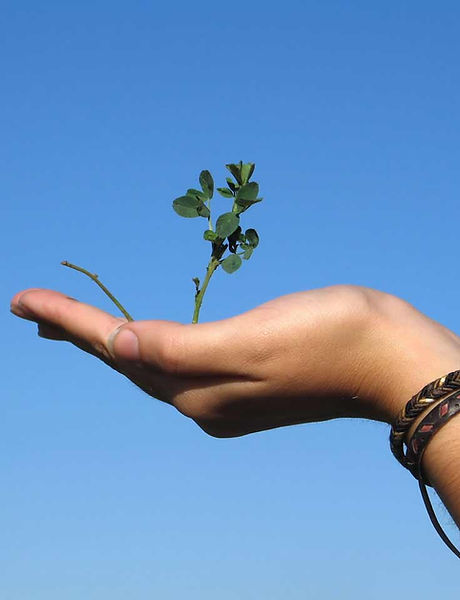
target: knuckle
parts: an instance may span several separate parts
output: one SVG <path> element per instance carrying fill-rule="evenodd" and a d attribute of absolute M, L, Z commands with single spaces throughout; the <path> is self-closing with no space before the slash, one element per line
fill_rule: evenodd
<path fill-rule="evenodd" d="M 347 290 L 342 292 L 347 294 L 351 301 L 351 308 L 354 314 L 361 316 L 373 321 L 382 320 L 407 311 L 412 311 L 413 307 L 406 301 L 392 294 L 371 288 L 360 286 L 348 286 Z"/>
<path fill-rule="evenodd" d="M 334 284 L 336 285 L 329 286 L 325 289 L 333 292 L 336 297 L 342 300 L 347 300 L 350 302 L 354 302 L 367 301 L 369 296 L 368 292 L 371 289 L 366 287 L 352 284 Z"/>
<path fill-rule="evenodd" d="M 325 289 L 331 292 L 331 301 L 338 313 L 348 319 L 351 317 L 360 319 L 369 317 L 377 311 L 381 300 L 380 296 L 385 294 L 376 290 L 362 286 L 350 284 L 336 284 Z"/>

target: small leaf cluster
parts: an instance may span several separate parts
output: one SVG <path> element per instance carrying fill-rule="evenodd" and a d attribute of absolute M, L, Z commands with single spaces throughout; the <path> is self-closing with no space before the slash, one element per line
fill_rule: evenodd
<path fill-rule="evenodd" d="M 240 222 L 240 216 L 252 206 L 262 201 L 258 196 L 259 192 L 259 184 L 249 180 L 254 172 L 255 164 L 239 162 L 225 165 L 232 176 L 226 178 L 227 187 L 217 187 L 217 192 L 225 198 L 233 201 L 231 208 L 218 217 L 214 228 L 211 216 L 211 202 L 214 192 L 214 181 L 210 172 L 206 170 L 201 171 L 199 178 L 201 190 L 193 189 L 188 189 L 185 195 L 175 199 L 173 203 L 173 207 L 176 213 L 183 217 L 189 218 L 202 217 L 208 219 L 208 226 L 203 235 L 204 239 L 212 244 L 211 256 L 218 261 L 226 273 L 233 273 L 242 265 L 242 260 L 249 260 L 259 243 L 259 237 L 257 231 L 251 228 L 243 232 Z M 224 258 L 227 250 L 229 255 Z"/>
<path fill-rule="evenodd" d="M 210 172 L 204 169 L 200 174 L 199 180 L 202 188 L 202 191 L 192 188 L 188 189 L 185 195 L 174 200 L 173 207 L 176 213 L 183 217 L 190 218 L 199 217 L 199 216 L 210 219 L 210 212 L 209 207 L 205 204 L 212 198 L 214 191 L 214 183 Z"/>

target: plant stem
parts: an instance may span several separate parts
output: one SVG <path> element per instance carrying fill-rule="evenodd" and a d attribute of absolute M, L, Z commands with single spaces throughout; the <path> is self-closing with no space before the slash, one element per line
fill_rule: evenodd
<path fill-rule="evenodd" d="M 208 208 L 210 212 L 210 215 L 208 219 L 208 229 L 211 231 L 213 231 L 213 227 L 211 213 L 211 198 L 209 198 L 208 201 Z"/>
<path fill-rule="evenodd" d="M 205 277 L 201 288 L 195 297 L 195 307 L 193 315 L 192 324 L 198 322 L 200 310 L 202 305 L 204 295 L 208 286 L 210 280 L 213 274 L 219 266 L 220 262 L 216 256 L 212 255 L 208 265 Z"/>
<path fill-rule="evenodd" d="M 117 299 L 99 279 L 97 274 L 92 273 L 83 268 L 68 262 L 69 261 L 62 261 L 61 264 L 84 274 L 94 281 L 103 291 L 117 307 L 122 313 L 129 322 L 134 320 L 131 316 Z"/>

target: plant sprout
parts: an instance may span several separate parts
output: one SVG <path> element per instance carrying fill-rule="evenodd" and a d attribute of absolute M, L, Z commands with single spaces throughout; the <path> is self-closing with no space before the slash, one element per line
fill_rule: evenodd
<path fill-rule="evenodd" d="M 263 201 L 259 196 L 259 184 L 250 180 L 255 168 L 255 163 L 235 163 L 225 165 L 233 177 L 226 177 L 227 187 L 216 188 L 218 193 L 232 203 L 230 210 L 223 212 L 213 224 L 211 212 L 211 200 L 214 194 L 214 179 L 208 170 L 201 171 L 199 178 L 201 190 L 191 188 L 187 190 L 186 194 L 175 199 L 172 207 L 178 215 L 187 218 L 201 217 L 207 220 L 207 227 L 202 237 L 211 244 L 210 256 L 203 282 L 197 277 L 192 278 L 195 285 L 195 302 L 192 323 L 198 322 L 204 296 L 212 276 L 220 266 L 227 273 L 231 274 L 240 268 L 243 260 L 249 260 L 259 243 L 258 232 L 252 228 L 246 229 L 244 233 L 240 223 L 240 216 L 255 204 Z M 95 282 L 119 309 L 128 321 L 134 320 L 123 306 L 99 279 L 98 275 L 64 260 L 63 265 L 83 273 Z"/>
<path fill-rule="evenodd" d="M 214 191 L 214 183 L 211 173 L 206 170 L 201 171 L 199 178 L 201 191 L 194 189 L 188 189 L 185 195 L 174 200 L 173 207 L 176 213 L 183 217 L 189 218 L 200 217 L 207 219 L 208 227 L 204 232 L 203 236 L 205 240 L 210 242 L 211 248 L 210 258 L 202 285 L 198 277 L 192 278 L 196 288 L 194 309 L 192 323 L 197 323 L 204 296 L 211 278 L 220 265 L 226 273 L 232 274 L 242 265 L 242 260 L 249 260 L 254 250 L 259 243 L 259 236 L 255 229 L 247 229 L 244 233 L 240 224 L 240 215 L 263 198 L 258 198 L 259 188 L 258 183 L 249 181 L 255 169 L 255 163 L 249 163 L 243 164 L 241 160 L 238 164 L 227 164 L 226 167 L 234 178 L 226 178 L 227 187 L 216 188 L 220 195 L 233 201 L 230 210 L 221 214 L 217 219 L 214 226 L 211 213 L 211 201 Z"/>

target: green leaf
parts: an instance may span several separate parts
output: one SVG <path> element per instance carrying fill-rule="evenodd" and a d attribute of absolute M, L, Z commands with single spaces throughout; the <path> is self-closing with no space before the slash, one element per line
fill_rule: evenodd
<path fill-rule="evenodd" d="M 224 239 L 231 234 L 238 228 L 239 224 L 239 217 L 235 214 L 231 212 L 222 214 L 217 220 L 216 225 L 216 232 L 219 237 Z"/>
<path fill-rule="evenodd" d="M 243 184 L 247 184 L 254 171 L 255 167 L 255 163 L 247 163 L 242 165 L 241 174 L 242 182 Z"/>
<path fill-rule="evenodd" d="M 225 271 L 230 274 L 234 272 L 239 269 L 242 263 L 241 257 L 235 254 L 232 254 L 222 261 L 221 265 L 224 270 Z"/>
<path fill-rule="evenodd" d="M 257 196 L 259 192 L 259 188 L 258 183 L 252 182 L 244 185 L 240 188 L 237 194 L 236 199 L 238 203 L 239 198 L 240 199 L 253 202 L 257 199 Z"/>
<path fill-rule="evenodd" d="M 208 170 L 204 170 L 200 172 L 199 180 L 200 184 L 203 190 L 203 192 L 208 198 L 212 198 L 214 189 L 214 182 L 211 174 Z"/>
<path fill-rule="evenodd" d="M 241 186 L 242 182 L 243 184 L 241 174 L 242 165 L 242 161 L 239 162 L 241 163 L 235 164 L 231 163 L 225 165 L 226 167 L 231 173 L 235 179 Z"/>
<path fill-rule="evenodd" d="M 243 259 L 248 260 L 252 255 L 254 251 L 254 247 L 249 244 L 245 243 L 241 243 L 240 245 L 240 249 L 244 251 L 243 255 Z"/>
<path fill-rule="evenodd" d="M 204 232 L 203 237 L 205 240 L 213 242 L 218 238 L 217 234 L 213 231 L 208 229 Z"/>
<path fill-rule="evenodd" d="M 247 242 L 252 248 L 256 248 L 258 246 L 259 242 L 259 237 L 257 231 L 254 229 L 250 229 L 246 230 L 245 235 L 246 236 Z"/>
<path fill-rule="evenodd" d="M 233 198 L 233 194 L 231 190 L 227 188 L 217 188 L 217 191 L 223 196 L 229 198 Z"/>
<path fill-rule="evenodd" d="M 227 177 L 226 180 L 227 183 L 229 188 L 234 192 L 237 191 L 237 190 L 239 186 L 235 185 L 235 184 L 231 178 Z"/>
<path fill-rule="evenodd" d="M 177 214 L 183 217 L 190 218 L 198 217 L 199 213 L 198 208 L 202 205 L 201 201 L 194 197 L 186 195 L 187 196 L 182 196 L 174 200 L 173 204 L 173 208 Z"/>
<path fill-rule="evenodd" d="M 240 199 L 237 202 L 235 199 L 236 206 L 237 208 L 235 212 L 239 215 L 240 214 L 255 204 L 262 201 L 262 198 L 251 201 Z"/>
<path fill-rule="evenodd" d="M 256 182 L 252 182 L 244 185 L 239 189 L 235 198 L 235 203 L 239 208 L 238 213 L 244 212 L 246 210 L 251 206 L 257 202 L 258 202 L 257 195 L 259 191 L 259 187 Z"/>
<path fill-rule="evenodd" d="M 187 190 L 186 195 L 197 198 L 202 202 L 206 201 L 208 198 L 203 192 L 192 188 L 191 188 Z"/>
<path fill-rule="evenodd" d="M 199 216 L 207 218 L 211 217 L 210 216 L 210 211 L 208 207 L 204 204 L 200 204 L 200 205 L 197 210 L 198 210 L 198 212 Z"/>
<path fill-rule="evenodd" d="M 243 259 L 248 260 L 249 260 L 253 253 L 254 249 L 253 247 L 249 247 L 244 250 Z"/>
<path fill-rule="evenodd" d="M 244 200 L 240 198 L 238 202 L 235 201 L 234 212 L 238 215 L 239 215 L 244 212 L 249 208 L 252 206 L 253 202 Z"/>

